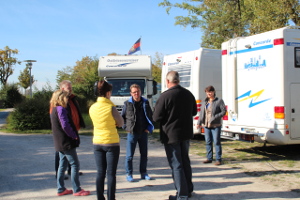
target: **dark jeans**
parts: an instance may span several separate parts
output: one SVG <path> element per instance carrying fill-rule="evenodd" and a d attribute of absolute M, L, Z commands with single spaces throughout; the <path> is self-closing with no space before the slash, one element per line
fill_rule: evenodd
<path fill-rule="evenodd" d="M 59 166 L 59 160 L 60 160 L 59 156 L 59 152 L 57 150 L 55 153 L 55 169 L 56 175 L 55 176 L 57 179 L 57 174 Z M 68 174 L 71 175 L 71 166 L 72 165 L 68 164 Z"/>
<path fill-rule="evenodd" d="M 120 146 L 108 146 L 94 145 L 94 152 L 97 169 L 97 177 L 96 181 L 97 199 L 100 200 L 105 200 L 104 193 L 104 188 L 106 173 L 107 175 L 107 199 L 110 200 L 115 200 L 116 184 L 116 172 L 119 159 L 120 150 Z"/>
<path fill-rule="evenodd" d="M 140 158 L 140 174 L 142 175 L 147 173 L 147 169 L 148 151 L 148 133 L 144 132 L 140 134 L 136 133 L 132 133 L 134 134 L 128 133 L 127 136 L 126 154 L 125 167 L 125 168 L 127 175 L 132 175 L 133 171 L 133 167 L 132 163 L 134 154 L 135 153 L 136 145 L 138 142 L 141 157 Z"/>
<path fill-rule="evenodd" d="M 190 141 L 188 140 L 184 140 L 186 141 L 179 142 L 172 144 L 164 144 L 165 150 L 169 164 L 172 170 L 172 175 L 175 187 L 177 191 L 177 198 L 180 199 L 188 199 L 188 194 L 193 192 L 192 173 L 189 156 L 189 151 Z"/>
<path fill-rule="evenodd" d="M 206 128 L 205 126 L 205 139 L 206 143 L 207 159 L 209 160 L 213 160 L 213 143 L 215 144 L 216 156 L 216 160 L 221 162 L 222 158 L 222 152 L 221 139 L 220 134 L 221 136 L 221 127 L 213 128 Z"/>

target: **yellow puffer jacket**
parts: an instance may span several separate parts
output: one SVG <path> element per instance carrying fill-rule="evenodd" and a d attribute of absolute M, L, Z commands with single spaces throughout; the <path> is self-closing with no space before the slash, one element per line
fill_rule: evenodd
<path fill-rule="evenodd" d="M 119 136 L 116 127 L 116 123 L 113 117 L 112 112 L 112 107 L 115 106 L 110 100 L 104 97 L 98 97 L 97 102 L 92 105 L 89 110 L 89 113 L 93 123 L 94 127 L 94 131 L 93 144 L 110 144 L 119 143 Z"/>

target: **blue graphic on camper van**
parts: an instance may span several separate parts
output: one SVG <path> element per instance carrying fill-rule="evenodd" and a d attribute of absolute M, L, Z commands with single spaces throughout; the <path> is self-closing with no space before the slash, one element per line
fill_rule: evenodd
<path fill-rule="evenodd" d="M 287 42 L 287 46 L 295 46 L 299 47 L 300 45 L 300 43 L 296 42 Z"/>
<path fill-rule="evenodd" d="M 244 69 L 251 70 L 256 70 L 266 67 L 266 60 L 261 58 L 260 54 L 258 57 L 259 58 L 252 57 L 254 58 L 250 58 L 250 61 L 245 63 L 244 65 Z"/>
<path fill-rule="evenodd" d="M 122 64 L 114 65 L 106 65 L 106 67 L 113 67 L 111 68 L 118 67 L 125 67 L 130 64 L 133 64 L 131 63 L 120 63 Z"/>
<path fill-rule="evenodd" d="M 251 90 L 236 98 L 236 101 L 237 99 L 239 103 L 240 102 L 250 99 L 251 99 L 249 106 L 249 108 L 251 108 L 262 103 L 267 101 L 271 99 L 272 98 L 265 99 L 260 101 L 256 101 L 264 91 L 264 90 L 265 89 L 261 90 L 260 91 L 253 94 L 251 94 L 252 91 Z"/>

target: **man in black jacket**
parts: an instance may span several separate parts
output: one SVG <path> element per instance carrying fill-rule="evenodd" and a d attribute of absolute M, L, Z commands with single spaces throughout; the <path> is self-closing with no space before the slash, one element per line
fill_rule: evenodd
<path fill-rule="evenodd" d="M 152 111 L 150 106 L 149 101 L 141 96 L 141 90 L 139 85 L 135 84 L 130 86 L 130 90 L 131 96 L 129 100 L 125 101 L 121 116 L 122 116 L 124 120 L 124 124 L 123 128 L 128 132 L 127 136 L 126 153 L 125 167 L 127 176 L 126 175 L 127 182 L 133 182 L 133 167 L 132 163 L 135 150 L 137 143 L 139 144 L 140 156 L 141 154 L 140 163 L 140 171 L 141 179 L 151 180 L 151 178 L 147 172 L 148 148 L 148 134 L 153 132 L 154 127 L 152 117 Z"/>
<path fill-rule="evenodd" d="M 179 199 L 186 200 L 192 195 L 193 190 L 192 173 L 189 156 L 189 149 L 190 141 L 193 137 L 193 124 L 192 117 L 197 114 L 196 102 L 192 93 L 179 85 L 179 74 L 175 71 L 169 71 L 166 77 L 166 82 L 168 90 L 162 93 L 156 103 L 153 115 L 153 120 L 160 123 L 160 134 L 161 142 L 164 144 L 165 150 L 169 164 L 172 170 L 172 175 L 175 187 L 177 191 L 176 196 L 170 195 L 168 200 L 175 200 Z"/>

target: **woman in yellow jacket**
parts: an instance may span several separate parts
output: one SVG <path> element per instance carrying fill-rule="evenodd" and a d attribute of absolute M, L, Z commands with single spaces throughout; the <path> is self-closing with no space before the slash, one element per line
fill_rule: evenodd
<path fill-rule="evenodd" d="M 91 118 L 93 123 L 94 128 L 93 135 L 94 133 L 93 140 L 94 152 L 97 169 L 96 187 L 97 191 L 97 200 L 104 200 L 104 186 L 106 174 L 107 172 L 107 200 L 115 200 L 116 184 L 116 172 L 120 153 L 119 136 L 116 127 L 117 126 L 121 128 L 124 122 L 123 119 L 118 112 L 115 106 L 110 99 L 112 90 L 112 85 L 111 85 L 105 81 L 98 81 L 96 87 L 96 94 L 98 97 L 96 102 L 90 107 L 89 112 Z"/>

